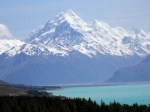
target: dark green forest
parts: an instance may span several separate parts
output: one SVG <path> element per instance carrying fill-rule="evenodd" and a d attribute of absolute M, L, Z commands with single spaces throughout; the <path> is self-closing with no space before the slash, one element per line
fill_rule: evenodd
<path fill-rule="evenodd" d="M 48 97 L 44 96 L 42 97 L 36 96 L 32 97 L 28 96 L 1 96 L 0 99 L 0 112 L 150 112 L 150 105 L 140 105 L 136 104 L 130 105 L 124 104 L 120 105 L 122 104 L 115 102 L 108 104 L 107 106 L 102 100 L 100 105 L 98 105 L 94 100 L 93 102 L 90 98 L 87 100 L 83 98 L 77 98 L 73 99 L 62 97 Z"/>

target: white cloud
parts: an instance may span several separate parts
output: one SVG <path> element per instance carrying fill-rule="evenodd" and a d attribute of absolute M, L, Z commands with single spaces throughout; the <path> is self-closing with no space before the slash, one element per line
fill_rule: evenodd
<path fill-rule="evenodd" d="M 0 24 L 0 39 L 2 39 L 7 38 L 7 39 L 12 37 L 12 35 L 7 26 L 3 24 Z"/>

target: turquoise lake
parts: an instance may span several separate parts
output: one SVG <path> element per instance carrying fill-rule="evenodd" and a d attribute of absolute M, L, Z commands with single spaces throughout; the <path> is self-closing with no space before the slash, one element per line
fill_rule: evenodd
<path fill-rule="evenodd" d="M 130 104 L 130 105 L 134 103 L 143 104 L 150 104 L 150 84 L 138 84 L 134 85 L 121 85 L 103 86 L 99 86 L 81 87 L 75 87 L 65 88 L 58 90 L 50 91 L 48 92 L 52 92 L 54 95 L 59 96 L 59 95 L 74 98 L 84 98 L 88 99 L 90 97 L 93 101 L 94 99 L 99 105 L 102 99 L 105 103 L 109 104 L 109 103 L 114 101 L 118 102 L 122 104 Z"/>

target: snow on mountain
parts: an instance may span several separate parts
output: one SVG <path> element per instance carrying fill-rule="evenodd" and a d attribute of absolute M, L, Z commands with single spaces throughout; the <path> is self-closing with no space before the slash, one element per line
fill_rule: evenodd
<path fill-rule="evenodd" d="M 15 46 L 15 47 L 18 46 L 22 45 L 24 42 L 22 42 L 19 40 L 11 38 L 13 37 L 11 33 L 7 27 L 6 25 L 2 24 L 0 24 L 0 54 L 1 54 L 6 51 Z"/>
<path fill-rule="evenodd" d="M 98 54 L 110 55 L 119 56 L 125 56 L 123 57 L 137 55 L 142 57 L 145 56 L 150 53 L 150 35 L 145 32 L 142 30 L 138 29 L 130 30 L 126 30 L 120 27 L 112 27 L 105 23 L 101 21 L 95 20 L 92 22 L 88 23 L 83 20 L 71 10 L 66 10 L 68 11 L 62 12 L 53 18 L 48 21 L 43 27 L 43 25 L 38 27 L 31 32 L 30 37 L 31 38 L 26 39 L 27 44 L 31 44 L 28 46 L 33 47 L 35 44 L 37 49 L 41 49 L 37 47 L 39 47 L 43 46 L 44 47 L 48 50 L 47 55 L 50 54 L 62 56 L 68 56 L 70 51 L 78 51 L 83 54 L 89 57 L 92 57 L 97 55 Z M 35 52 L 31 53 L 31 51 L 23 50 L 21 46 L 20 47 L 21 50 L 29 55 L 36 55 L 36 53 Z M 17 50 L 15 54 L 15 52 L 9 51 L 8 55 L 13 56 L 19 52 Z"/>
<path fill-rule="evenodd" d="M 113 27 L 111 27 L 107 24 L 101 21 L 96 20 L 92 21 L 94 22 L 88 23 L 83 20 L 78 16 L 71 10 L 67 10 L 69 11 L 62 12 L 50 20 L 43 26 L 33 31 L 35 32 L 31 32 L 30 38 L 26 40 L 28 43 L 33 44 L 39 45 L 42 44 L 47 47 L 55 49 L 59 49 L 59 50 L 67 53 L 74 50 L 78 51 L 90 57 L 91 57 L 99 53 L 102 54 L 114 55 L 118 56 L 135 55 L 144 56 L 150 53 L 149 46 L 150 46 L 149 35 L 142 30 L 134 30 L 128 31 L 120 27 L 111 28 Z"/>
<path fill-rule="evenodd" d="M 1 54 L 6 51 L 12 48 L 13 47 L 19 46 L 23 44 L 24 42 L 21 41 L 16 39 L 0 39 L 0 54 Z"/>
<path fill-rule="evenodd" d="M 48 48 L 43 45 L 39 45 L 29 44 L 21 44 L 23 45 L 13 47 L 9 50 L 5 52 L 5 53 L 11 57 L 12 57 L 19 54 L 23 52 L 24 54 L 32 56 L 46 56 L 51 54 L 56 55 L 54 54 L 59 55 L 60 51 L 61 52 L 60 56 L 62 56 L 66 55 L 66 52 L 62 53 L 64 52 L 57 50 L 59 49 L 52 48 Z"/>
<path fill-rule="evenodd" d="M 105 23 L 101 21 L 96 20 L 88 23 L 83 20 L 71 10 L 67 10 L 69 11 L 62 12 L 53 18 L 48 21 L 44 26 L 41 26 L 31 32 L 30 38 L 26 39 L 26 43 L 17 42 L 16 45 L 11 43 L 10 41 L 10 45 L 14 45 L 13 47 L 5 52 L 0 55 L 0 78 L 10 83 L 31 84 L 43 85 L 44 84 L 57 84 L 80 83 L 88 83 L 106 80 L 111 77 L 114 72 L 120 68 L 135 65 L 141 61 L 146 55 L 150 53 L 150 35 L 142 30 L 135 29 L 133 30 L 126 30 L 120 27 L 112 27 Z"/>

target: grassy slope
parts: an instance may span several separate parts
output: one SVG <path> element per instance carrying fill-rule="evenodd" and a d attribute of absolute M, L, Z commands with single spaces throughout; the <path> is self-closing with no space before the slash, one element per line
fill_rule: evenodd
<path fill-rule="evenodd" d="M 27 91 L 27 90 L 14 87 L 7 85 L 0 84 L 0 95 L 18 95 L 22 94 Z"/>

